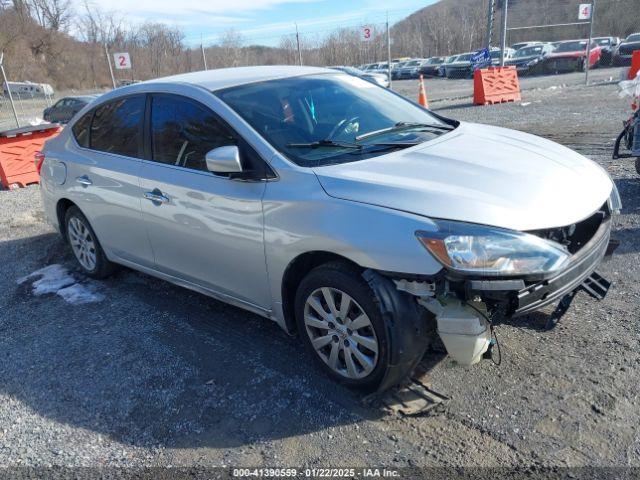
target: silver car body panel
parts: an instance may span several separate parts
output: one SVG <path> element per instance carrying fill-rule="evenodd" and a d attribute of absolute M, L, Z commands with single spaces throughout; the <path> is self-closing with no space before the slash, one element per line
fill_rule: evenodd
<path fill-rule="evenodd" d="M 297 166 L 278 152 L 229 107 L 212 94 L 211 90 L 264 80 L 335 71 L 325 69 L 290 67 L 254 67 L 192 73 L 123 87 L 103 95 L 76 116 L 76 120 L 93 107 L 125 94 L 158 92 L 182 95 L 210 107 L 253 147 L 275 172 L 277 178 L 262 182 L 240 182 L 197 171 L 88 150 L 78 146 L 69 127 L 43 147 L 46 159 L 42 172 L 42 194 L 47 218 L 58 227 L 56 207 L 62 198 L 76 203 L 89 219 L 109 259 L 274 319 L 286 329 L 282 305 L 282 280 L 290 264 L 302 254 L 321 251 L 341 255 L 367 269 L 429 275 L 437 274 L 443 268 L 415 239 L 415 231 L 436 229 L 429 216 L 479 223 L 520 230 L 568 225 L 587 216 L 605 202 L 612 189 L 610 178 L 595 163 L 555 143 L 528 134 L 466 123 L 430 142 L 401 151 L 353 163 L 311 169 Z M 160 206 L 142 197 L 157 188 L 169 199 Z M 75 181 L 86 176 L 92 184 Z"/>
<path fill-rule="evenodd" d="M 462 123 L 457 129 L 430 142 L 362 162 L 355 162 L 314 169 L 325 189 L 330 196 L 411 212 L 429 217 L 470 222 L 523 231 L 566 226 L 586 218 L 604 204 L 613 189 L 612 182 L 598 164 L 559 144 L 536 136 L 512 130 L 476 124 Z"/>

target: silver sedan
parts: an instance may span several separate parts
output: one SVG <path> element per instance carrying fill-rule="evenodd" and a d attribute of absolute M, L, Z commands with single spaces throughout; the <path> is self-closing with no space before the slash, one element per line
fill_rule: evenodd
<path fill-rule="evenodd" d="M 437 334 L 441 337 L 449 354 L 460 364 L 476 364 L 492 346 L 491 332 L 499 311 L 506 316 L 521 315 L 558 300 L 588 280 L 608 249 L 611 217 L 620 207 L 617 192 L 607 173 L 592 161 L 560 145 L 524 133 L 446 119 L 386 89 L 365 80 L 333 70 L 301 67 L 251 67 L 192 73 L 123 87 L 104 95 L 78 113 L 58 137 L 48 142 L 39 158 L 46 217 L 61 231 L 85 274 L 102 279 L 124 265 L 246 309 L 277 322 L 285 331 L 298 335 L 327 374 L 348 385 L 369 390 L 389 388 L 408 376 Z"/>

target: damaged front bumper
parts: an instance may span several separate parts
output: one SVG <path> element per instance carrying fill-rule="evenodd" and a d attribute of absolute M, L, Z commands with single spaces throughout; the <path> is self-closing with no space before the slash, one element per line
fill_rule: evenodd
<path fill-rule="evenodd" d="M 567 309 L 576 291 L 582 289 L 597 299 L 603 299 L 610 285 L 608 281 L 599 276 L 595 271 L 604 258 L 612 254 L 618 243 L 610 237 L 612 219 L 609 214 L 601 223 L 589 241 L 573 255 L 563 270 L 548 277 L 524 276 L 520 278 L 466 277 L 445 270 L 436 278 L 429 279 L 392 277 L 398 290 L 417 299 L 418 303 L 435 316 L 438 333 L 451 357 L 461 365 L 471 365 L 480 361 L 492 344 L 492 327 L 502 319 L 521 316 L 540 309 L 549 304 L 562 300 L 554 315 L 554 324 Z"/>
<path fill-rule="evenodd" d="M 589 279 L 605 256 L 611 255 L 617 246 L 617 241 L 610 239 L 611 220 L 607 219 L 600 226 L 593 237 L 580 251 L 573 255 L 568 264 L 561 272 L 549 278 L 537 279 L 514 279 L 496 280 L 472 279 L 466 281 L 464 287 L 467 296 L 471 298 L 479 296 L 489 304 L 498 303 L 506 305 L 506 314 L 511 317 L 523 315 L 540 309 L 547 305 L 559 300 L 566 295 L 581 287 L 584 282 Z"/>

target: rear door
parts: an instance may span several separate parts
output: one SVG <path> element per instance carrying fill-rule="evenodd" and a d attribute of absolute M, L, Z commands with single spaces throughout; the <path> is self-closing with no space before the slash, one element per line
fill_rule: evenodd
<path fill-rule="evenodd" d="M 272 305 L 268 287 L 263 240 L 262 198 L 266 187 L 266 181 L 235 181 L 226 176 L 215 175 L 207 170 L 205 156 L 208 151 L 221 146 L 239 145 L 244 169 L 257 169 L 262 159 L 208 107 L 187 97 L 171 94 L 153 94 L 147 115 L 148 131 L 147 161 L 143 162 L 140 175 L 143 192 L 149 199 L 143 199 L 142 209 L 151 245 L 155 255 L 156 269 L 164 273 L 256 306 L 268 308 Z"/>
<path fill-rule="evenodd" d="M 142 138 L 146 95 L 138 94 L 118 98 L 102 105 L 86 114 L 74 124 L 72 131 L 78 145 L 72 157 L 58 159 L 66 163 L 68 173 L 67 180 L 72 198 L 88 218 L 108 256 L 112 259 L 149 267 L 153 267 L 153 257 L 141 215 L 142 192 L 138 176 L 142 160 Z"/>

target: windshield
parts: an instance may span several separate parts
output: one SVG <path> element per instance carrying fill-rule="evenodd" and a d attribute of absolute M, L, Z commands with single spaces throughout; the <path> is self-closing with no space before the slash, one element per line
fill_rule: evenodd
<path fill-rule="evenodd" d="M 298 165 L 308 167 L 349 162 L 380 155 L 392 148 L 403 148 L 430 140 L 452 128 L 421 107 L 369 82 L 347 75 L 338 73 L 311 75 L 274 80 L 238 86 L 214 92 L 217 96 L 234 110 L 273 146 Z M 433 127 L 411 127 L 414 123 Z"/>
<path fill-rule="evenodd" d="M 416 60 L 414 61 L 410 61 L 405 64 L 405 67 L 411 67 L 420 65 L 421 61 Z"/>
<path fill-rule="evenodd" d="M 586 50 L 587 45 L 587 41 L 572 41 L 568 42 L 563 42 L 558 44 L 555 51 L 558 52 L 569 52 L 582 51 Z"/>
<path fill-rule="evenodd" d="M 441 64 L 445 61 L 441 58 L 431 58 L 425 63 L 433 65 L 434 64 Z"/>
<path fill-rule="evenodd" d="M 638 34 L 633 34 L 628 36 L 626 40 L 629 41 L 633 42 L 640 41 L 640 33 Z"/>
<path fill-rule="evenodd" d="M 465 54 L 458 56 L 455 61 L 456 62 L 465 62 L 470 60 L 472 56 L 472 54 Z"/>
<path fill-rule="evenodd" d="M 611 43 L 611 39 L 609 38 L 604 38 L 602 39 L 597 39 L 595 40 L 598 45 L 603 46 L 609 46 Z"/>
<path fill-rule="evenodd" d="M 515 58 L 522 57 L 526 57 L 530 56 L 539 55 L 541 54 L 543 50 L 543 46 L 535 46 L 531 47 L 528 47 L 522 48 L 515 53 Z"/>

